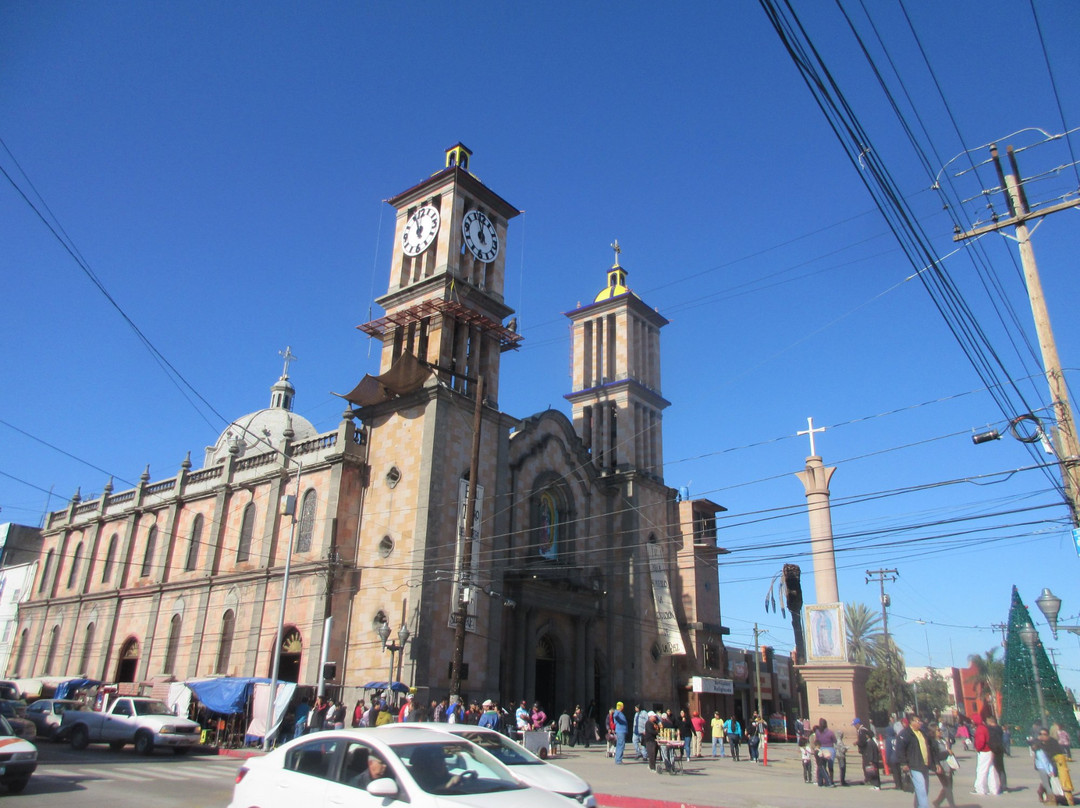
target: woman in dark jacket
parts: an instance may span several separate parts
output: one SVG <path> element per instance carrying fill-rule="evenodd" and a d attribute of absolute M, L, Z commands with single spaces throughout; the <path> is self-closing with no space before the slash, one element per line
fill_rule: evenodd
<path fill-rule="evenodd" d="M 680 739 L 684 742 L 684 759 L 690 761 L 692 738 L 693 740 L 693 726 L 686 710 L 680 710 L 680 715 L 677 724 Z"/>

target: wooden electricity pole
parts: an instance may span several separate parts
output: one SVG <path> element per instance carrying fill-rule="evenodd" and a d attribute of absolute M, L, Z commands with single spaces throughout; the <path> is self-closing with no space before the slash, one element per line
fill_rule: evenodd
<path fill-rule="evenodd" d="M 458 595 L 450 687 L 450 700 L 453 705 L 460 701 L 463 658 L 470 599 L 474 597 L 472 575 L 473 535 L 477 487 L 484 390 L 484 376 L 478 376 L 476 388 L 470 465 L 465 508 L 463 545 L 456 582 Z"/>
<path fill-rule="evenodd" d="M 880 598 L 882 613 L 883 639 L 884 645 L 890 709 L 892 713 L 899 714 L 899 706 L 896 695 L 899 688 L 894 681 L 894 657 L 888 630 L 888 613 L 887 608 L 890 604 L 890 600 L 885 591 L 885 581 L 895 582 L 899 574 L 897 569 L 866 570 L 866 584 L 876 579 L 880 585 Z"/>
<path fill-rule="evenodd" d="M 1047 310 L 1030 237 L 1028 221 L 1080 205 L 1080 198 L 1041 208 L 1034 211 L 1029 210 L 1013 147 L 1007 146 L 1008 173 L 1004 170 L 996 145 L 992 145 L 991 155 L 997 171 L 1001 187 L 1008 201 L 1009 217 L 969 231 L 956 234 L 953 241 L 962 241 L 993 231 L 999 231 L 1007 227 L 1015 227 L 1014 239 L 1018 244 L 1029 298 L 1042 355 L 1044 370 L 1050 390 L 1057 423 L 1055 449 L 1061 469 L 1067 503 L 1074 528 L 1080 527 L 1080 447 L 1064 378 Z"/>

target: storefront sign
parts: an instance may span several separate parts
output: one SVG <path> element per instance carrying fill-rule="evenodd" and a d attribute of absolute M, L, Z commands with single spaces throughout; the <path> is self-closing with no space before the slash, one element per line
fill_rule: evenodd
<path fill-rule="evenodd" d="M 700 693 L 706 693 L 724 695 L 733 695 L 734 692 L 733 683 L 730 679 L 724 679 L 709 677 L 691 677 L 691 688 L 693 692 Z"/>

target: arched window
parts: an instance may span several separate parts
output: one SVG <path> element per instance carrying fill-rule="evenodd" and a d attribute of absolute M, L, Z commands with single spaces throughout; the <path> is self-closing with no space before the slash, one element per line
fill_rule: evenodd
<path fill-rule="evenodd" d="M 235 615 L 232 609 L 226 611 L 222 618 L 219 651 L 215 669 L 215 673 L 220 674 L 226 674 L 228 669 L 230 658 L 235 626 Z"/>
<path fill-rule="evenodd" d="M 66 586 L 70 589 L 75 587 L 78 582 L 77 577 L 81 561 L 83 546 L 81 541 L 77 546 L 73 556 Z"/>
<path fill-rule="evenodd" d="M 196 570 L 199 547 L 201 540 L 201 535 L 203 528 L 203 516 L 199 513 L 193 521 L 190 540 L 184 567 L 185 571 L 191 571 Z"/>
<path fill-rule="evenodd" d="M 145 551 L 140 573 L 140 577 L 147 577 L 151 575 L 153 567 L 153 562 L 157 533 L 157 528 L 154 524 L 148 531 Z"/>
<path fill-rule="evenodd" d="M 307 552 L 311 551 L 313 532 L 314 532 L 317 501 L 317 494 L 314 489 L 310 489 L 304 494 L 300 515 L 299 534 L 295 552 Z"/>
<path fill-rule="evenodd" d="M 173 673 L 175 666 L 177 653 L 180 641 L 180 637 L 182 621 L 180 614 L 175 614 L 171 619 L 169 635 L 166 648 L 166 652 L 163 669 L 164 673 Z"/>
<path fill-rule="evenodd" d="M 57 623 L 52 629 L 43 673 L 50 674 L 55 673 L 54 669 L 56 653 L 58 646 L 59 634 L 60 628 Z"/>
<path fill-rule="evenodd" d="M 251 547 L 255 518 L 255 507 L 252 502 L 245 509 L 243 516 L 236 559 L 237 563 L 249 560 Z"/>
<path fill-rule="evenodd" d="M 95 624 L 92 622 L 87 625 L 84 634 L 84 640 L 80 658 L 79 673 L 85 676 L 89 673 L 89 661 L 94 642 Z"/>
<path fill-rule="evenodd" d="M 43 592 L 49 575 L 53 555 L 53 551 L 49 550 L 46 555 L 44 563 L 42 567 L 41 576 L 39 581 L 38 590 L 39 593 Z"/>
<path fill-rule="evenodd" d="M 115 559 L 116 549 L 118 541 L 118 535 L 114 533 L 110 538 L 102 569 L 102 574 L 101 581 L 105 583 L 109 582 L 112 573 L 112 569 Z"/>

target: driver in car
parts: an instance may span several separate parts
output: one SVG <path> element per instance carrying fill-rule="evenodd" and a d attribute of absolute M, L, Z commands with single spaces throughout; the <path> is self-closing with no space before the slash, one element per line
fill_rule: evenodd
<path fill-rule="evenodd" d="M 367 761 L 367 766 L 364 771 L 350 779 L 349 785 L 366 790 L 369 784 L 376 780 L 385 778 L 390 776 L 386 762 L 381 759 L 374 754 L 369 754 Z"/>
<path fill-rule="evenodd" d="M 464 774 L 450 775 L 441 747 L 437 746 L 420 746 L 412 753 L 409 766 L 412 776 L 422 788 L 430 793 L 446 793 L 460 785 L 464 779 Z"/>

